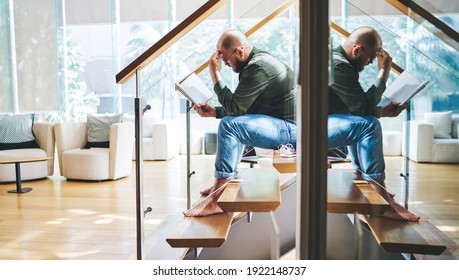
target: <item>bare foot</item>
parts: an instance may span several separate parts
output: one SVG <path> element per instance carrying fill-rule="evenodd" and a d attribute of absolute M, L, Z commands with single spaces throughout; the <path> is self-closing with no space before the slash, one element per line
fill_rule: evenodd
<path fill-rule="evenodd" d="M 223 210 L 217 205 L 217 201 L 218 199 L 221 195 L 226 187 L 226 183 L 219 188 L 211 193 L 205 198 L 187 211 L 184 212 L 184 215 L 188 217 L 200 217 L 207 216 L 215 214 L 223 213 Z"/>
<path fill-rule="evenodd" d="M 419 221 L 420 217 L 410 212 L 406 209 L 394 201 L 393 202 L 389 202 L 389 203 L 391 207 L 382 214 L 382 216 L 388 218 L 396 220 L 411 222 L 414 222 Z"/>
<path fill-rule="evenodd" d="M 209 216 L 211 215 L 223 213 L 223 211 L 215 202 L 211 201 L 207 201 L 203 204 L 204 200 L 203 200 L 192 208 L 185 212 L 184 211 L 184 215 L 187 217 L 200 217 Z"/>
<path fill-rule="evenodd" d="M 370 182 L 370 185 L 372 185 L 384 199 L 388 202 L 391 207 L 382 214 L 382 216 L 388 218 L 396 220 L 412 222 L 419 221 L 420 217 L 410 212 L 406 209 L 397 203 L 394 199 L 394 195 L 390 193 L 385 189 L 385 185 L 382 186 L 379 181 L 376 186 L 374 182 Z"/>
<path fill-rule="evenodd" d="M 204 196 L 208 196 L 208 195 L 216 190 L 230 181 L 230 179 L 215 179 L 214 182 L 213 186 L 212 186 L 201 191 L 200 190 L 200 194 Z"/>

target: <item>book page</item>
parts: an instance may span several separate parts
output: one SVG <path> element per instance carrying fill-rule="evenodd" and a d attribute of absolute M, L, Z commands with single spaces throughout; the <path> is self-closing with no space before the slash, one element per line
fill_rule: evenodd
<path fill-rule="evenodd" d="M 396 102 L 403 104 L 410 100 L 415 95 L 423 88 L 424 88 L 427 82 L 421 82 L 414 76 L 405 70 L 385 91 L 383 95 L 391 101 Z"/>
<path fill-rule="evenodd" d="M 213 94 L 199 77 L 194 73 L 189 76 L 179 84 L 176 83 L 176 88 L 189 100 L 196 106 L 207 103 L 213 96 Z"/>

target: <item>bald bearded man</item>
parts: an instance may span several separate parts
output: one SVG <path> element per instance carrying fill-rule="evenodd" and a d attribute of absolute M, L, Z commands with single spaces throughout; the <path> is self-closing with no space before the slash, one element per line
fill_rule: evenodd
<path fill-rule="evenodd" d="M 331 148 L 347 146 L 358 178 L 362 177 L 375 187 L 392 207 L 382 215 L 388 218 L 405 221 L 417 221 L 420 217 L 410 212 L 395 202 L 393 195 L 386 191 L 385 178 L 385 165 L 382 144 L 382 132 L 378 117 L 396 117 L 406 108 L 396 103 L 390 103 L 383 107 L 377 106 L 386 87 L 386 83 L 391 67 L 392 58 L 382 47 L 382 39 L 376 30 L 370 27 L 360 27 L 353 31 L 341 46 L 333 50 L 333 80 L 329 87 L 328 145 Z M 366 66 L 372 63 L 376 58 L 379 71 L 372 86 L 365 92 L 359 82 L 359 72 L 363 71 Z"/>
<path fill-rule="evenodd" d="M 184 213 L 187 216 L 205 216 L 223 212 L 215 203 L 229 180 L 234 178 L 245 146 L 251 146 L 269 149 L 276 149 L 279 145 L 289 143 L 296 147 L 295 101 L 297 89 L 294 72 L 286 65 L 266 52 L 258 49 L 251 44 L 243 33 L 237 30 L 231 29 L 222 33 L 217 42 L 216 51 L 210 58 L 208 63 L 210 75 L 214 84 L 214 90 L 222 107 L 213 107 L 207 104 L 203 104 L 199 107 L 194 107 L 200 116 L 222 118 L 218 129 L 217 148 L 215 163 L 214 182 L 210 188 L 201 191 L 201 195 L 208 195 L 205 199 Z M 239 82 L 233 93 L 225 84 L 221 75 L 222 62 L 227 66 L 232 68 L 234 72 L 239 74 Z"/>

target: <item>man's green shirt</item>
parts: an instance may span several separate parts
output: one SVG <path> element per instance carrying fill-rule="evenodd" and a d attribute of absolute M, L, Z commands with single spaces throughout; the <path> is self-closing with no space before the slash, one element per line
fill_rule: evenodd
<path fill-rule="evenodd" d="M 378 117 L 380 116 L 380 109 L 377 105 L 380 101 L 383 93 L 386 88 L 385 80 L 377 78 L 372 86 L 365 92 L 359 82 L 359 72 L 357 68 L 351 64 L 343 48 L 340 46 L 333 50 L 332 61 L 333 68 L 332 73 L 332 82 L 329 86 L 329 114 L 353 114 L 363 116 L 367 116 L 372 115 Z"/>
<path fill-rule="evenodd" d="M 239 83 L 234 93 L 221 81 L 215 84 L 214 89 L 220 103 L 223 107 L 228 115 L 258 114 L 262 114 L 286 120 L 295 124 L 295 103 L 297 89 L 294 72 L 286 65 L 266 52 L 253 48 L 249 57 L 249 61 L 239 74 Z M 222 113 L 217 111 L 217 117 L 221 117 Z"/>

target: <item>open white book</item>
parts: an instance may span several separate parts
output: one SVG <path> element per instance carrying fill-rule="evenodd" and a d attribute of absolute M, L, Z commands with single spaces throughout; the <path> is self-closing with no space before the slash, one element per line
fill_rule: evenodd
<path fill-rule="evenodd" d="M 401 75 L 392 83 L 389 86 L 384 92 L 383 95 L 388 99 L 393 102 L 399 102 L 401 106 L 406 103 L 410 100 L 425 87 L 428 83 L 428 81 L 421 82 L 421 81 L 407 71 L 403 71 Z"/>
<path fill-rule="evenodd" d="M 194 73 L 193 73 L 187 77 L 180 83 L 175 83 L 176 90 L 177 90 L 181 93 L 190 101 L 196 106 L 200 107 L 200 104 L 204 104 L 208 102 L 213 96 L 213 94 L 199 77 Z"/>

